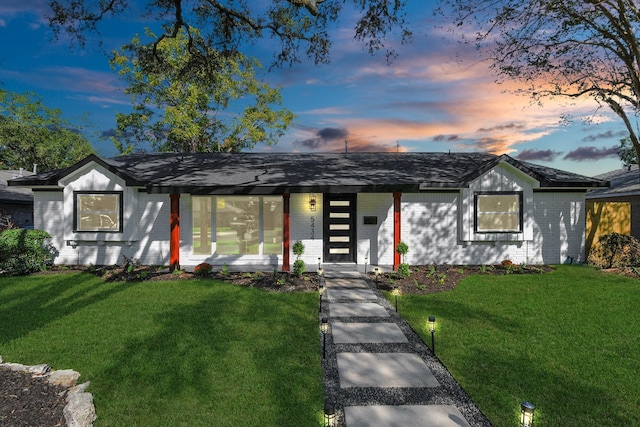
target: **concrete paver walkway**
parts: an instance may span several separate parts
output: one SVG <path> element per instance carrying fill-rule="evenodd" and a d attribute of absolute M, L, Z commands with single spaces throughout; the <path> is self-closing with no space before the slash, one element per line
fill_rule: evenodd
<path fill-rule="evenodd" d="M 333 270 L 328 266 L 325 270 L 326 292 L 322 299 L 320 316 L 329 318 L 330 327 L 326 337 L 326 357 L 323 361 L 325 381 L 325 400 L 334 404 L 337 410 L 339 425 L 349 427 L 371 426 L 382 427 L 388 426 L 467 427 L 488 427 L 492 426 L 429 349 L 367 278 L 354 270 Z"/>

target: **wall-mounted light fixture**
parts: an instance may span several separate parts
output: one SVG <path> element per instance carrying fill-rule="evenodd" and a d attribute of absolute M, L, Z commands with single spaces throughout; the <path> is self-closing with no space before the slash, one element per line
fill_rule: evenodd
<path fill-rule="evenodd" d="M 309 194 L 309 207 L 310 211 L 316 211 L 316 195 L 314 194 Z"/>
<path fill-rule="evenodd" d="M 521 427 L 532 427 L 534 424 L 534 419 L 535 405 L 529 402 L 521 402 Z"/>

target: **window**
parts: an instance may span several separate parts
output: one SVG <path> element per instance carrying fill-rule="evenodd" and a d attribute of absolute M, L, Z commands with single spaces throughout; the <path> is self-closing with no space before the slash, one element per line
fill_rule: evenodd
<path fill-rule="evenodd" d="M 205 197 L 193 196 L 193 224 L 192 228 L 193 244 L 193 254 L 206 255 L 211 254 L 211 197 Z"/>
<path fill-rule="evenodd" d="M 122 192 L 74 192 L 74 231 L 79 232 L 122 232 Z"/>
<path fill-rule="evenodd" d="M 193 196 L 193 254 L 203 254 L 207 255 L 211 253 L 212 229 L 212 203 L 215 203 L 215 229 L 216 255 L 277 255 L 282 253 L 283 200 L 281 196 L 229 196 L 205 197 Z"/>
<path fill-rule="evenodd" d="M 475 200 L 475 226 L 476 232 L 518 232 L 522 231 L 522 192 L 507 193 L 497 192 L 476 193 Z"/>

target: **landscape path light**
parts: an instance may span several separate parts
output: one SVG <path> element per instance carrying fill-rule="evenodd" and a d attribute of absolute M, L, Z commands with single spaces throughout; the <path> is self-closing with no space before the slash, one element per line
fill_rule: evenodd
<path fill-rule="evenodd" d="M 323 335 L 323 359 L 326 358 L 326 335 L 328 331 L 328 318 L 326 317 L 322 317 L 321 322 L 320 329 Z"/>
<path fill-rule="evenodd" d="M 367 273 L 367 268 L 368 258 L 369 257 L 365 256 L 364 261 L 364 272 L 366 276 Z"/>
<path fill-rule="evenodd" d="M 526 401 L 521 403 L 521 422 L 520 427 L 532 427 L 534 424 L 534 419 L 535 405 Z"/>
<path fill-rule="evenodd" d="M 435 338 L 434 340 L 435 328 L 436 320 L 435 316 L 431 315 L 428 318 L 428 324 L 429 330 L 431 334 L 432 347 L 432 351 L 435 356 Z"/>
<path fill-rule="evenodd" d="M 331 403 L 325 403 L 324 408 L 324 426 L 327 427 L 334 427 L 337 425 L 336 420 L 337 416 L 336 415 L 335 406 Z"/>
<path fill-rule="evenodd" d="M 393 294 L 395 297 L 395 309 L 397 313 L 398 311 L 398 296 L 400 291 L 399 290 L 398 286 L 394 286 L 393 290 Z"/>
<path fill-rule="evenodd" d="M 378 286 L 378 280 L 380 271 L 378 267 L 375 267 L 374 269 L 374 273 L 375 277 L 376 289 Z"/>

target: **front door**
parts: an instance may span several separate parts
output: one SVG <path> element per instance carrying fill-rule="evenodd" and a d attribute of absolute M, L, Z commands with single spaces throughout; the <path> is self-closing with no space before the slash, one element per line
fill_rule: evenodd
<path fill-rule="evenodd" d="M 355 253 L 356 245 L 356 194 L 324 194 L 323 198 L 324 222 L 324 262 L 329 263 L 338 263 L 345 262 L 349 263 L 356 262 L 356 257 Z"/>

